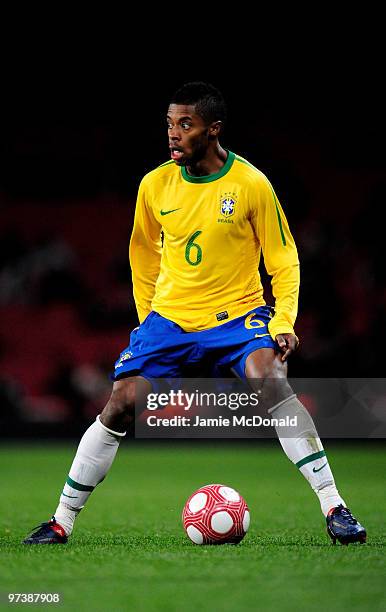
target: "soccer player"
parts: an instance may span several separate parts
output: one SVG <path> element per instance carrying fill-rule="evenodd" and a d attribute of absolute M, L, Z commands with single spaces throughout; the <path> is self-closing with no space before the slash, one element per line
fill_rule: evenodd
<path fill-rule="evenodd" d="M 297 425 L 291 438 L 278 435 L 284 452 L 303 474 L 318 497 L 327 522 L 327 530 L 334 543 L 366 542 L 366 531 L 352 515 L 338 491 L 323 447 L 311 418 L 286 381 L 288 359 L 299 343 L 294 331 L 299 289 L 299 263 L 296 247 L 282 208 L 268 179 L 245 159 L 221 146 L 219 138 L 227 114 L 222 93 L 208 83 L 187 83 L 174 94 L 167 111 L 167 127 L 171 159 L 146 175 L 140 184 L 130 248 L 134 293 L 140 326 L 131 333 L 129 346 L 123 351 L 115 365 L 115 380 L 111 396 L 105 408 L 81 439 L 54 516 L 23 541 L 27 544 L 46 544 L 65 543 L 72 532 L 75 519 L 94 489 L 106 476 L 133 414 L 136 387 L 151 391 L 149 379 L 180 377 L 182 364 L 195 364 L 210 360 L 218 368 L 229 368 L 240 377 L 256 385 L 256 381 L 267 382 L 259 387 L 264 403 L 275 417 L 281 418 L 297 416 Z M 258 268 L 261 252 L 271 281 L 275 304 L 273 308 L 265 304 Z M 279 385 L 269 383 L 280 379 Z"/>

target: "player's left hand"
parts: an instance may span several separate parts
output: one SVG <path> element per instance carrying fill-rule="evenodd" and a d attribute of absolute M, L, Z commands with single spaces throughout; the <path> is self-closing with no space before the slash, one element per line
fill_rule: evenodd
<path fill-rule="evenodd" d="M 299 339 L 295 334 L 289 333 L 284 333 L 282 334 L 278 334 L 275 339 L 278 344 L 280 349 L 283 354 L 281 358 L 281 362 L 285 362 L 290 355 L 296 350 L 299 344 Z"/>

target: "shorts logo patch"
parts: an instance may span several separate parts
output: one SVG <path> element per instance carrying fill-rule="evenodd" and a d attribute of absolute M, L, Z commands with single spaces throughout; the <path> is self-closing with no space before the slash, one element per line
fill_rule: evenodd
<path fill-rule="evenodd" d="M 220 313 L 215 314 L 218 321 L 220 321 L 225 320 L 229 318 L 228 312 L 226 311 L 224 311 Z"/>
<path fill-rule="evenodd" d="M 115 368 L 118 368 L 123 366 L 123 362 L 131 358 L 133 355 L 131 351 L 128 351 L 121 355 L 115 366 Z"/>

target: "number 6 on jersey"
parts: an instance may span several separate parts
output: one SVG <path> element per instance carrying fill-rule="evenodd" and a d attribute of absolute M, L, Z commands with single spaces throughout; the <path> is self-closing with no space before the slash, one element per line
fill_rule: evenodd
<path fill-rule="evenodd" d="M 196 266 L 200 264 L 202 260 L 202 249 L 199 244 L 195 243 L 194 241 L 203 231 L 198 230 L 190 237 L 186 245 L 185 252 L 185 258 L 188 263 L 193 266 Z M 194 261 L 191 257 L 191 251 L 193 248 L 196 249 L 196 256 Z"/>

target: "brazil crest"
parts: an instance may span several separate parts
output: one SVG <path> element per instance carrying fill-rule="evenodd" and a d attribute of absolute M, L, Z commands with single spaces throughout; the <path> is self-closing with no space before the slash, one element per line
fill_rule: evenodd
<path fill-rule="evenodd" d="M 235 211 L 235 208 L 237 199 L 236 194 L 230 193 L 223 194 L 220 198 L 220 210 L 221 214 L 225 217 L 229 217 L 233 215 Z"/>

